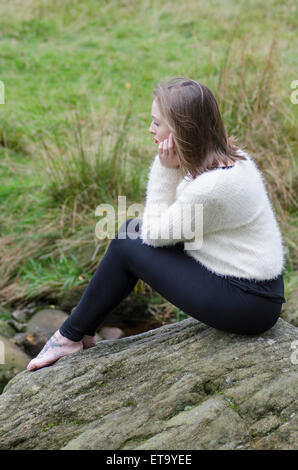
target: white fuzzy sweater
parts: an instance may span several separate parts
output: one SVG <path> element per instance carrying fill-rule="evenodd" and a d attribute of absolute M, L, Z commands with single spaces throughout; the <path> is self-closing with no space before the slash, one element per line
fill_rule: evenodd
<path fill-rule="evenodd" d="M 143 243 L 155 247 L 173 245 L 179 242 L 184 242 L 184 251 L 211 271 L 219 275 L 258 280 L 266 280 L 273 279 L 283 272 L 285 261 L 285 247 L 265 185 L 262 174 L 253 160 L 245 151 L 239 151 L 247 160 L 238 160 L 232 168 L 214 169 L 203 173 L 191 181 L 187 181 L 179 169 L 170 169 L 162 166 L 158 153 L 151 164 L 147 186 L 145 208 L 143 213 L 140 236 Z"/>

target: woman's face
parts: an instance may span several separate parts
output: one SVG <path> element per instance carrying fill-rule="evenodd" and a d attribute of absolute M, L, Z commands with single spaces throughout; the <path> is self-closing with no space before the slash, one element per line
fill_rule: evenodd
<path fill-rule="evenodd" d="M 153 100 L 152 107 L 152 117 L 153 119 L 150 126 L 149 131 L 152 135 L 153 134 L 158 143 L 163 141 L 169 137 L 170 131 L 170 130 L 166 124 L 164 123 L 162 118 L 160 114 L 155 100 Z"/>

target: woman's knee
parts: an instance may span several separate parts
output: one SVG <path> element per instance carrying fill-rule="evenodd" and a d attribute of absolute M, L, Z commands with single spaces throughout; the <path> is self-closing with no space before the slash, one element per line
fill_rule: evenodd
<path fill-rule="evenodd" d="M 127 238 L 131 239 L 135 239 L 139 237 L 140 233 L 141 219 L 136 218 L 132 218 L 127 220 L 120 226 L 120 227 L 115 237 L 117 239 L 127 239 Z"/>
<path fill-rule="evenodd" d="M 135 219 L 128 219 L 121 225 L 117 233 L 110 243 L 109 247 L 109 251 L 112 251 L 115 257 L 119 262 L 120 258 L 124 263 L 130 262 L 131 257 L 135 256 L 135 251 L 137 248 L 137 244 L 140 243 L 138 231 L 138 226 L 139 220 Z"/>

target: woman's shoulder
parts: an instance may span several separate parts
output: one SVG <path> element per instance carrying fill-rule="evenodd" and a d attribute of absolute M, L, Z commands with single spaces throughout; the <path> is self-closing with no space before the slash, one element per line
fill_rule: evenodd
<path fill-rule="evenodd" d="M 200 195 L 203 194 L 214 199 L 218 198 L 223 199 L 227 196 L 229 200 L 234 197 L 242 198 L 246 194 L 253 193 L 253 199 L 263 191 L 262 176 L 251 156 L 241 148 L 238 153 L 245 157 L 245 160 L 236 160 L 233 166 L 219 167 L 208 170 L 192 179 L 187 174 L 180 184 L 180 189 L 188 193 Z"/>

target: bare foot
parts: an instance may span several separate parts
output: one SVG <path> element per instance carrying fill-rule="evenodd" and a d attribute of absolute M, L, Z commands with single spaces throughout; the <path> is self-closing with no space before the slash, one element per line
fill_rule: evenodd
<path fill-rule="evenodd" d="M 53 335 L 47 342 L 36 358 L 32 359 L 27 366 L 27 370 L 35 370 L 50 364 L 54 362 L 60 358 L 64 356 L 80 350 L 83 348 L 83 342 L 81 341 L 74 342 L 65 337 L 60 334 L 58 329 Z"/>
<path fill-rule="evenodd" d="M 92 347 L 96 345 L 96 335 L 92 336 L 88 335 L 85 335 L 82 340 L 84 349 L 87 349 Z"/>

